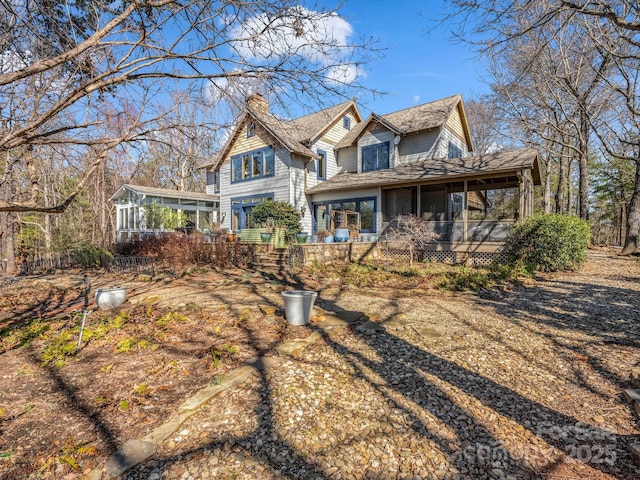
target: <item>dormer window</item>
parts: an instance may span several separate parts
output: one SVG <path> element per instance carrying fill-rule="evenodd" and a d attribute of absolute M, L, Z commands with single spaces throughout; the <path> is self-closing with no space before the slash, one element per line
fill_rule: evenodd
<path fill-rule="evenodd" d="M 350 130 L 351 126 L 351 118 L 345 115 L 343 118 L 343 128 L 347 130 Z"/>
<path fill-rule="evenodd" d="M 362 172 L 389 169 L 389 142 L 383 142 L 375 145 L 365 146 L 361 148 L 362 168 Z"/>
<path fill-rule="evenodd" d="M 256 132 L 256 126 L 255 122 L 249 122 L 247 125 L 247 138 L 249 138 L 255 136 Z"/>
<path fill-rule="evenodd" d="M 448 145 L 448 158 L 452 159 L 457 158 L 461 158 L 462 156 L 462 150 L 457 146 L 451 142 L 449 142 Z"/>

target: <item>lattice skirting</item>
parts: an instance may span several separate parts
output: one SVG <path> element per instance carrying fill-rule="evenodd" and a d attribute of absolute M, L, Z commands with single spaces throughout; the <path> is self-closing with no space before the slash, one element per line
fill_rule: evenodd
<path fill-rule="evenodd" d="M 464 264 L 476 267 L 485 267 L 490 265 L 495 259 L 504 260 L 504 253 L 478 252 L 463 252 L 441 251 L 413 251 L 413 261 L 419 262 L 424 261 L 454 265 L 457 264 Z M 412 253 L 410 250 L 394 250 L 388 250 L 388 256 L 389 260 L 400 260 L 410 262 Z"/>

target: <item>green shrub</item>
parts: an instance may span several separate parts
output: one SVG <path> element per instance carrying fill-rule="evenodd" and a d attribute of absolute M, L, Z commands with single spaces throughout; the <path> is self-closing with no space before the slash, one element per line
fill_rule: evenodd
<path fill-rule="evenodd" d="M 482 288 L 487 289 L 494 280 L 493 275 L 485 270 L 466 267 L 465 265 L 458 267 L 454 267 L 450 270 L 442 274 L 441 279 L 438 285 L 441 288 L 459 291 L 464 291 L 469 290 L 474 291 Z"/>
<path fill-rule="evenodd" d="M 585 260 L 590 237 L 588 223 L 574 216 L 554 214 L 541 214 L 529 218 L 514 227 L 510 232 L 506 240 L 504 248 L 507 264 L 514 266 L 521 264 L 530 272 L 537 271 L 548 272 L 562 270 L 570 270 L 578 268 Z"/>
<path fill-rule="evenodd" d="M 300 215 L 293 206 L 286 202 L 267 200 L 252 209 L 250 213 L 250 225 L 255 226 L 266 226 L 272 223 L 276 226 L 286 228 L 289 235 L 294 235 L 301 231 L 300 219 Z"/>

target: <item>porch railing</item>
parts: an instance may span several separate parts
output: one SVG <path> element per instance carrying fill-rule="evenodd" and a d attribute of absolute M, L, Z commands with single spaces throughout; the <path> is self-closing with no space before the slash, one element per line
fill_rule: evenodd
<path fill-rule="evenodd" d="M 428 243 L 435 243 L 446 242 L 450 243 L 469 242 L 487 242 L 500 243 L 504 242 L 514 222 L 513 220 L 499 220 L 497 221 L 481 220 L 475 221 L 428 221 L 424 222 L 424 226 L 419 233 L 422 240 Z M 414 236 L 418 232 L 412 232 L 408 229 L 402 230 L 402 226 L 392 228 L 398 236 L 403 234 Z"/>

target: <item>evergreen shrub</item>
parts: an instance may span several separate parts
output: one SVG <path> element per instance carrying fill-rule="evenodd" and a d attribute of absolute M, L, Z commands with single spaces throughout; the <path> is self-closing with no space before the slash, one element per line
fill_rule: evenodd
<path fill-rule="evenodd" d="M 536 271 L 547 272 L 567 270 L 573 270 L 581 266 L 586 258 L 586 253 L 590 239 L 590 228 L 589 223 L 574 216 L 555 214 L 541 214 L 528 218 L 515 226 L 508 234 L 504 248 L 507 265 L 515 266 L 523 265 L 530 272 Z"/>

